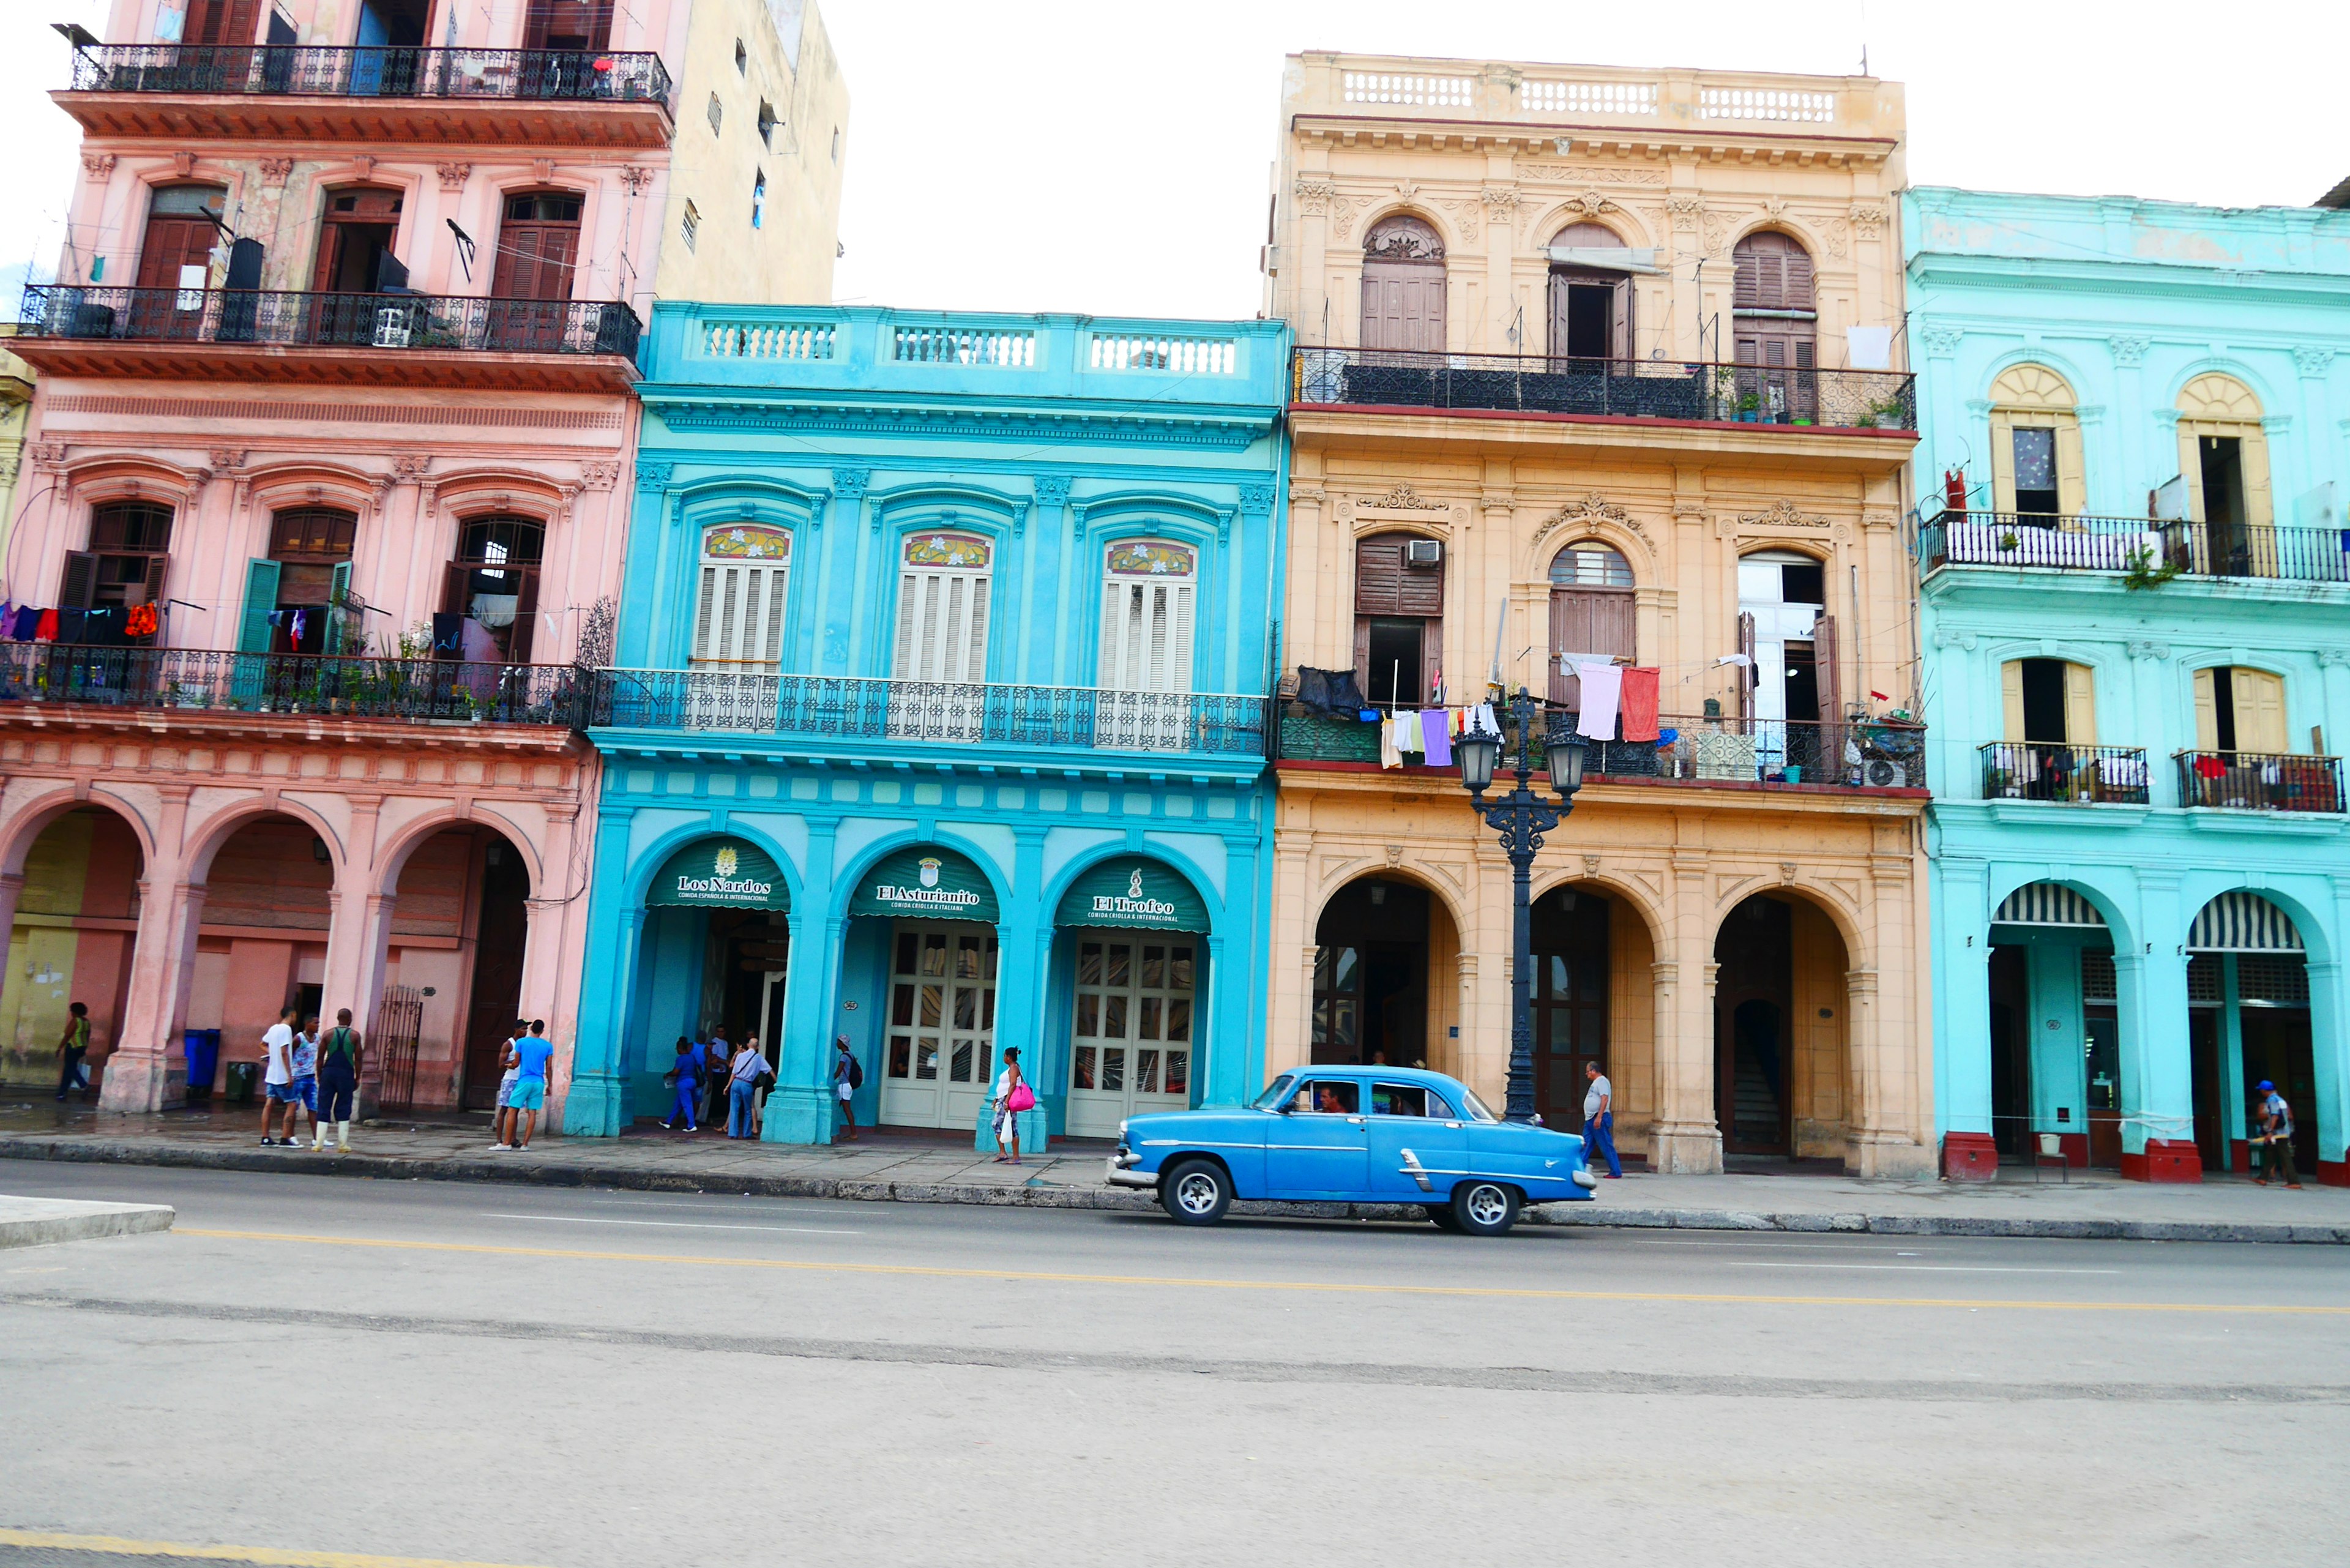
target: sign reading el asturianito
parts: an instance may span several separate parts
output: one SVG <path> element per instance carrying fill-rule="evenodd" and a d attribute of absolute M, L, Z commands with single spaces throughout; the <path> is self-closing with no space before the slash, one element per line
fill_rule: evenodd
<path fill-rule="evenodd" d="M 915 846 L 888 855 L 861 878 L 847 911 L 852 916 L 921 917 L 995 923 L 1001 917 L 993 887 L 970 859 L 953 851 L 933 846 Z"/>

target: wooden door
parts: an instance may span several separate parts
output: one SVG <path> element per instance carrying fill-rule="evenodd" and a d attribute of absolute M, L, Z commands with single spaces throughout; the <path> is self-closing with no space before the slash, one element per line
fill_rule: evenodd
<path fill-rule="evenodd" d="M 2290 751 L 2285 718 L 2282 679 L 2273 673 L 2236 666 L 2230 671 L 2237 752 L 2282 755 Z"/>
<path fill-rule="evenodd" d="M 492 305 L 491 340 L 494 347 L 515 351 L 556 352 L 564 348 L 565 304 L 569 299 L 579 241 L 579 197 L 560 195 L 510 197 L 500 234 L 490 293 L 494 301 L 522 303 Z"/>
<path fill-rule="evenodd" d="M 1534 913 L 1532 1008 L 1534 1029 L 1537 1108 L 1548 1125 L 1565 1132 L 1580 1129 L 1583 1102 L 1587 1087 L 1586 1065 L 1596 1065 L 1605 1075 L 1608 1070 L 1609 905 L 1607 899 L 1586 891 L 1571 889 L 1545 897 Z"/>
<path fill-rule="evenodd" d="M 1630 589 L 1588 588 L 1553 588 L 1550 599 L 1551 699 L 1571 709 L 1580 710 L 1580 680 L 1573 669 L 1560 662 L 1560 654 L 1593 654 L 1628 659 L 1636 657 L 1636 618 L 1634 597 Z"/>
<path fill-rule="evenodd" d="M 462 1103 L 467 1109 L 488 1109 L 494 1102 L 501 1076 L 503 1048 L 521 1003 L 522 964 L 526 935 L 528 879 L 515 851 L 505 847 L 494 865 L 483 861 L 465 1028 Z"/>
<path fill-rule="evenodd" d="M 1817 405 L 1814 382 L 1815 298 L 1813 259 L 1799 243 L 1784 234 L 1763 232 L 1740 241 L 1734 252 L 1733 333 L 1737 363 L 1755 369 L 1740 377 L 1740 394 L 1755 393 L 1762 421 L 1811 419 Z"/>
<path fill-rule="evenodd" d="M 1363 285 L 1364 348 L 1440 353 L 1445 348 L 1443 269 L 1425 264 L 1366 262 Z"/>
<path fill-rule="evenodd" d="M 256 43 L 261 12 L 260 0 L 192 0 L 182 35 L 183 43 L 204 46 L 249 46 Z"/>
<path fill-rule="evenodd" d="M 613 11 L 612 0 L 527 0 L 523 47 L 533 50 L 597 50 L 608 47 Z"/>

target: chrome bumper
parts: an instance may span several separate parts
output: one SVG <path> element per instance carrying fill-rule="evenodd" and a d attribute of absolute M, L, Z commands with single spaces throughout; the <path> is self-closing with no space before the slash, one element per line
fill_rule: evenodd
<path fill-rule="evenodd" d="M 1572 1173 L 1572 1179 L 1577 1187 L 1589 1190 L 1596 1190 L 1597 1179 L 1588 1169 L 1580 1169 Z"/>
<path fill-rule="evenodd" d="M 1113 1154 L 1106 1162 L 1105 1180 L 1110 1185 L 1142 1189 L 1157 1189 L 1159 1177 L 1155 1173 L 1139 1171 L 1130 1168 L 1139 1162 L 1139 1157 L 1129 1153 Z"/>

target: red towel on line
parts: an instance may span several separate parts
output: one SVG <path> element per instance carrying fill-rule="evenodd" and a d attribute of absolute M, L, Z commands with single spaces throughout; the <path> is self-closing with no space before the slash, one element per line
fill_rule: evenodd
<path fill-rule="evenodd" d="M 35 634 L 36 640 L 54 641 L 58 632 L 58 617 L 56 609 L 48 608 L 41 611 Z"/>
<path fill-rule="evenodd" d="M 1627 742 L 1658 740 L 1659 732 L 1659 668 L 1635 666 L 1623 670 L 1619 697 L 1621 737 Z"/>

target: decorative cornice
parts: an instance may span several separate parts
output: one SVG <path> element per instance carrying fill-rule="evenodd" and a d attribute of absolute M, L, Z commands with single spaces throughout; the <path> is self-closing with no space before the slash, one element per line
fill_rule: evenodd
<path fill-rule="evenodd" d="M 1271 483 L 1243 483 L 1239 488 L 1240 514 L 1252 517 L 1262 517 L 1270 515 L 1274 499 L 1274 488 Z"/>
<path fill-rule="evenodd" d="M 1068 475 L 1037 475 L 1034 481 L 1035 502 L 1040 506 L 1057 507 L 1066 504 L 1074 480 Z"/>
<path fill-rule="evenodd" d="M 118 161 L 117 156 L 110 153 L 84 153 L 81 157 L 81 165 L 88 179 L 94 183 L 103 183 L 109 179 Z"/>
<path fill-rule="evenodd" d="M 589 461 L 580 463 L 580 481 L 583 487 L 589 490 L 608 491 L 616 484 L 619 471 L 619 464 L 615 461 Z"/>
<path fill-rule="evenodd" d="M 462 192 L 471 175 L 472 164 L 461 161 L 443 161 L 436 165 L 439 187 L 442 192 L 452 193 Z"/>
<path fill-rule="evenodd" d="M 871 470 L 868 468 L 846 468 L 830 471 L 835 494 L 839 499 L 855 502 L 863 500 L 867 493 L 871 476 Z"/>
<path fill-rule="evenodd" d="M 2322 378 L 2328 372 L 2335 356 L 2334 350 L 2319 347 L 2303 346 L 2293 348 L 2293 353 L 2297 369 L 2303 377 Z"/>
<path fill-rule="evenodd" d="M 1856 236 L 1863 241 L 1874 241 L 1879 237 L 1887 216 L 1885 209 L 1877 205 L 1866 203 L 1856 203 L 1850 208 L 1847 215 Z"/>
<path fill-rule="evenodd" d="M 290 157 L 274 157 L 260 160 L 258 165 L 267 185 L 283 187 L 289 180 L 297 161 Z"/>
<path fill-rule="evenodd" d="M 1948 358 L 1954 354 L 1964 335 L 1961 329 L 1942 325 L 1929 324 L 1920 328 L 1920 337 L 1931 357 Z"/>
<path fill-rule="evenodd" d="M 1622 507 L 1611 503 L 1596 492 L 1565 504 L 1537 527 L 1530 539 L 1529 545 L 1538 545 L 1558 529 L 1580 524 L 1587 534 L 1597 534 L 1605 524 L 1613 524 L 1627 531 L 1646 543 L 1653 544 L 1645 527 Z"/>
<path fill-rule="evenodd" d="M 2141 335 L 2116 335 L 2107 337 L 2107 347 L 2116 366 L 2125 369 L 2131 369 L 2139 367 L 2150 347 L 2150 337 Z"/>
<path fill-rule="evenodd" d="M 2135 659 L 2168 659 L 2171 655 L 2171 649 L 2168 642 L 2155 639 L 2129 639 L 2125 646 L 2128 657 Z"/>
<path fill-rule="evenodd" d="M 1358 508 L 1402 510 L 1443 510 L 1446 504 L 1440 500 L 1433 501 L 1419 496 L 1409 483 L 1398 483 L 1380 498 L 1358 500 L 1356 504 Z"/>
<path fill-rule="evenodd" d="M 1781 498 L 1761 513 L 1739 514 L 1737 522 L 1741 531 L 1769 532 L 1797 531 L 1824 532 L 1831 529 L 1832 524 L 1825 516 L 1802 513 L 1791 500 Z"/>
<path fill-rule="evenodd" d="M 670 484 L 674 472 L 674 465 L 670 462 L 639 462 L 637 472 L 637 488 L 641 493 L 657 493 L 666 490 Z"/>

